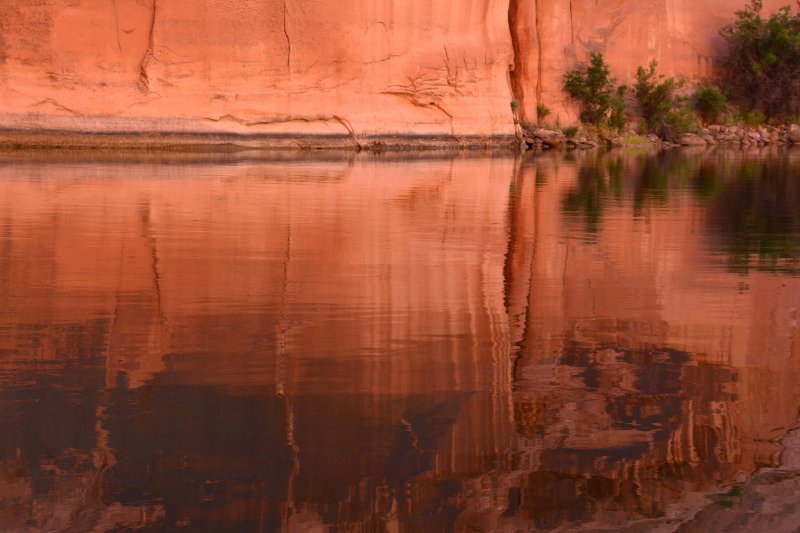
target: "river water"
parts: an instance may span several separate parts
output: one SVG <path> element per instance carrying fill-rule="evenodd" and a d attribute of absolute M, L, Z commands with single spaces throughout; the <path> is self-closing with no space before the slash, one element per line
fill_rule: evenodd
<path fill-rule="evenodd" d="M 523 157 L 351 154 L 221 155 L 7 154 L 0 157 L 0 531 L 399 531 L 663 530 L 700 528 L 698 519 L 718 525 L 731 513 L 780 518 L 783 511 L 742 498 L 773 483 L 791 483 L 800 466 L 797 432 L 800 388 L 800 151 L 528 154 Z"/>

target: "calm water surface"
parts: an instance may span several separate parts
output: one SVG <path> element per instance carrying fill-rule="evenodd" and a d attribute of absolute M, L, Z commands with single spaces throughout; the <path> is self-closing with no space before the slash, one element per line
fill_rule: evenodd
<path fill-rule="evenodd" d="M 800 519 L 800 151 L 789 152 L 619 153 L 496 158 L 327 155 L 245 158 L 5 155 L 0 158 L 0 531 L 197 531 L 406 532 L 571 530 L 706 531 L 731 527 L 793 531 Z"/>

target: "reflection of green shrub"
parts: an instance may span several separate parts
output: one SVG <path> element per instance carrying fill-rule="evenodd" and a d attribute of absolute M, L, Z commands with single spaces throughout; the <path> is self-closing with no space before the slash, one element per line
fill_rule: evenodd
<path fill-rule="evenodd" d="M 715 123 L 719 121 L 720 116 L 726 109 L 728 105 L 726 95 L 715 86 L 708 86 L 700 87 L 695 94 L 698 110 L 703 120 L 707 123 Z"/>
<path fill-rule="evenodd" d="M 564 90 L 572 97 L 579 101 L 581 105 L 580 119 L 584 123 L 597 126 L 606 125 L 616 129 L 621 129 L 625 124 L 625 117 L 624 113 L 625 103 L 624 95 L 627 89 L 623 86 L 617 87 L 615 79 L 611 77 L 610 70 L 604 59 L 603 55 L 593 53 L 590 57 L 590 64 L 583 70 L 574 70 L 567 73 L 564 80 Z"/>
<path fill-rule="evenodd" d="M 634 218 L 646 218 L 647 210 L 668 204 L 673 195 L 684 196 L 687 190 L 692 191 L 699 206 L 704 209 L 704 219 L 716 250 L 723 253 L 729 270 L 742 273 L 757 270 L 797 276 L 800 272 L 800 182 L 796 178 L 800 169 L 800 161 L 776 153 L 762 159 L 735 159 L 710 157 L 691 152 L 669 151 L 654 153 L 622 152 L 614 151 L 585 156 L 580 159 L 575 186 L 563 195 L 561 208 L 575 222 L 582 225 L 589 242 L 597 240 L 593 235 L 602 231 L 606 212 L 618 208 L 621 201 L 632 202 Z"/>
<path fill-rule="evenodd" d="M 667 120 L 675 105 L 676 91 L 682 84 L 664 76 L 656 73 L 657 61 L 652 61 L 647 69 L 639 67 L 636 74 L 635 94 L 649 132 L 659 131 L 663 124 Z"/>
<path fill-rule="evenodd" d="M 609 156 L 601 157 L 595 158 L 587 158 L 579 168 L 577 179 L 578 183 L 575 189 L 567 193 L 563 199 L 562 207 L 565 212 L 571 215 L 582 215 L 586 225 L 584 230 L 589 234 L 595 234 L 601 231 L 603 214 L 610 198 L 619 197 L 622 192 L 622 174 L 623 164 L 620 156 L 613 158 Z"/>
<path fill-rule="evenodd" d="M 800 169 L 797 162 L 777 155 L 763 160 L 743 161 L 718 173 L 715 195 L 709 198 L 708 221 L 715 230 L 727 255 L 729 270 L 746 274 L 751 269 L 795 275 L 800 274 L 800 188 L 795 177 Z M 709 189 L 711 179 L 707 177 L 703 186 Z"/>

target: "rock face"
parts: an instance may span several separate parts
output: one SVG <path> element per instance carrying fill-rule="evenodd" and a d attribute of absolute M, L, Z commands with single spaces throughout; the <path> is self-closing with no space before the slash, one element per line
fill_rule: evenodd
<path fill-rule="evenodd" d="M 575 121 L 575 108 L 560 91 L 563 74 L 596 51 L 603 51 L 622 81 L 629 79 L 637 66 L 656 58 L 663 72 L 696 80 L 710 75 L 718 30 L 746 1 L 626 0 L 415 0 L 382 3 L 375 0 L 241 0 L 201 0 L 197 2 L 156 0 L 20 0 L 0 4 L 0 128 L 8 130 L 94 132 L 163 132 L 333 136 L 358 145 L 375 136 L 437 136 L 452 139 L 513 137 L 515 126 L 510 101 L 519 100 L 519 119 L 535 120 L 537 104 L 548 105 L 562 124 Z M 767 0 L 769 10 L 786 0 Z"/>
<path fill-rule="evenodd" d="M 528 145 L 540 144 L 550 148 L 562 147 L 566 139 L 564 134 L 560 131 L 550 130 L 542 128 L 537 128 L 530 130 L 526 130 L 523 134 L 523 139 Z"/>
<path fill-rule="evenodd" d="M 678 143 L 683 146 L 705 146 L 709 143 L 700 136 L 692 133 L 685 133 L 680 136 Z"/>
<path fill-rule="evenodd" d="M 352 135 L 388 134 L 514 136 L 507 69 L 512 60 L 507 0 L 433 0 L 401 2 L 306 0 L 202 0 L 198 2 L 163 0 L 22 0 L 0 4 L 0 124 L 6 127 L 125 131 L 148 130 L 257 133 L 298 133 Z"/>

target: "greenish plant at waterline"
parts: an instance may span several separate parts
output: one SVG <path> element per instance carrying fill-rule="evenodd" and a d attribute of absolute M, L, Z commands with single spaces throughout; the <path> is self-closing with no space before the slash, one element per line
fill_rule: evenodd
<path fill-rule="evenodd" d="M 666 138 L 673 139 L 681 134 L 687 133 L 700 134 L 702 129 L 702 125 L 700 120 L 693 108 L 691 99 L 687 97 L 680 97 L 675 100 L 673 108 L 666 116 L 662 131 L 662 135 Z"/>
<path fill-rule="evenodd" d="M 641 109 L 642 116 L 647 126 L 647 130 L 652 133 L 659 131 L 668 120 L 676 105 L 676 91 L 681 87 L 682 83 L 677 81 L 673 78 L 667 78 L 656 73 L 657 61 L 652 61 L 647 69 L 640 67 L 636 71 L 636 84 L 634 88 L 635 95 Z"/>
<path fill-rule="evenodd" d="M 563 88 L 566 93 L 580 102 L 581 106 L 580 118 L 583 123 L 598 126 L 605 125 L 617 129 L 622 129 L 626 124 L 625 109 L 626 86 L 616 86 L 616 80 L 611 75 L 610 70 L 602 54 L 593 53 L 590 57 L 590 64 L 584 69 L 572 70 L 565 75 Z"/>
<path fill-rule="evenodd" d="M 800 114 L 800 11 L 794 13 L 788 4 L 769 16 L 762 15 L 763 5 L 762 0 L 751 0 L 745 8 L 737 12 L 735 21 L 722 29 L 721 34 L 727 45 L 719 62 L 722 84 L 732 102 L 741 108 L 761 112 L 767 117 L 780 119 Z"/>
<path fill-rule="evenodd" d="M 576 137 L 580 129 L 576 126 L 571 126 L 563 129 L 562 132 L 565 136 L 566 138 L 571 139 Z"/>
<path fill-rule="evenodd" d="M 543 104 L 537 104 L 537 119 L 540 124 L 551 114 L 551 110 L 547 106 Z"/>
<path fill-rule="evenodd" d="M 695 93 L 696 105 L 701 117 L 705 123 L 714 123 L 718 122 L 722 113 L 726 111 L 728 107 L 727 98 L 723 92 L 715 86 L 708 85 L 699 88 Z"/>
<path fill-rule="evenodd" d="M 624 135 L 621 140 L 621 143 L 625 146 L 642 146 L 649 145 L 650 143 L 649 139 L 641 135 Z"/>
<path fill-rule="evenodd" d="M 739 115 L 739 121 L 749 126 L 757 126 L 764 125 L 767 120 L 765 114 L 757 110 L 748 110 L 740 110 Z"/>

